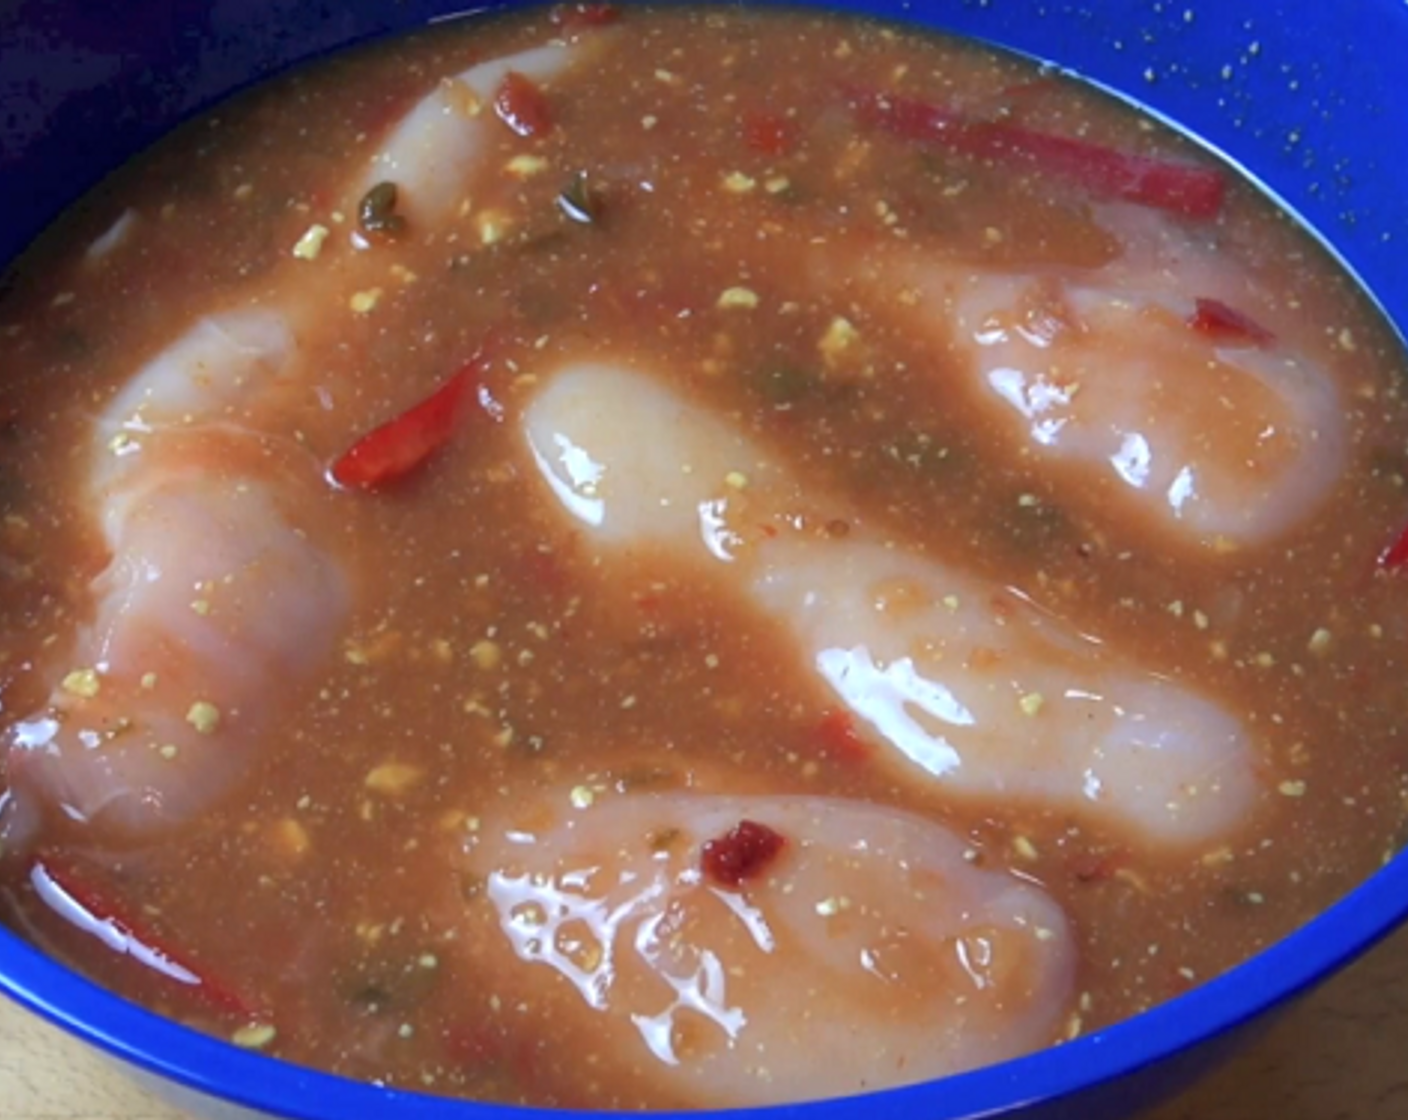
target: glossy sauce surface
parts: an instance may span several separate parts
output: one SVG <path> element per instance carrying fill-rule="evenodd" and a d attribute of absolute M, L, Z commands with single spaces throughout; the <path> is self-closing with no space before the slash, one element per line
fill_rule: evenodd
<path fill-rule="evenodd" d="M 0 621 L 2 920 L 84 971 L 178 1019 L 293 1060 L 399 1086 L 511 1101 L 622 1108 L 752 1103 L 859 1091 L 993 1062 L 1120 1019 L 1214 976 L 1305 921 L 1375 869 L 1401 841 L 1408 795 L 1400 677 L 1408 652 L 1404 576 L 1376 565 L 1407 516 L 1402 355 L 1352 287 L 1296 228 L 1181 142 L 1079 87 L 972 46 L 810 15 L 630 11 L 612 20 L 590 6 L 479 27 L 446 26 L 299 73 L 196 122 L 95 194 L 17 268 L 0 303 L 6 357 Z M 1156 184 L 1110 180 L 1102 152 Z"/>

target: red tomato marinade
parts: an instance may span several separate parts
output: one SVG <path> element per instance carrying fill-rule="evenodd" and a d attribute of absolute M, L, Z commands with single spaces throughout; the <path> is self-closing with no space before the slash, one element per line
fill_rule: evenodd
<path fill-rule="evenodd" d="M 113 176 L 43 237 L 0 287 L 6 377 L 0 392 L 0 922 L 81 972 L 161 1013 L 250 1049 L 392 1087 L 513 1103 L 617 1109 L 762 1105 L 933 1079 L 1078 1037 L 1198 986 L 1296 929 L 1394 856 L 1408 821 L 1403 665 L 1408 662 L 1408 432 L 1403 354 L 1389 328 L 1316 243 L 1233 172 L 1173 133 L 1076 82 L 971 44 L 839 16 L 575 3 L 496 20 L 447 24 L 321 62 L 219 106 Z"/>

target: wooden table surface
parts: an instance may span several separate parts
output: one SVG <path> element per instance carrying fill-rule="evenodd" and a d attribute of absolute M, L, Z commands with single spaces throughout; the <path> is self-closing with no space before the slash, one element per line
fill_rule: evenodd
<path fill-rule="evenodd" d="M 1354 967 L 1334 980 L 1289 1014 L 1267 1037 L 1180 1099 L 1148 1114 L 1143 1120 L 1404 1120 L 1408 1115 L 1408 932 L 1407 928 Z M 0 1120 L 184 1120 L 183 1114 L 162 1104 L 72 1040 L 0 998 Z"/>

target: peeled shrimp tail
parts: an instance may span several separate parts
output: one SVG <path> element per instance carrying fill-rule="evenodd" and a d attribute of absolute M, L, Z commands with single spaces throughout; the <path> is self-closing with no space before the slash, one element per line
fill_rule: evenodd
<path fill-rule="evenodd" d="M 76 644 L 73 664 L 42 714 L 13 726 L 8 742 L 16 819 L 33 820 L 25 801 L 37 797 L 75 819 L 141 835 L 190 818 L 210 806 L 249 762 L 252 746 L 271 719 L 270 698 L 283 682 L 302 678 L 330 646 L 349 599 L 345 579 L 336 567 L 292 525 L 261 484 L 199 477 L 169 480 L 132 501 L 122 522 L 115 528 L 113 561 L 93 585 L 100 602 L 98 617 Z"/>
<path fill-rule="evenodd" d="M 260 419 L 297 372 L 298 354 L 288 322 L 275 312 L 250 310 L 203 319 L 143 368 L 98 420 L 89 491 L 110 560 L 92 584 L 93 619 L 76 637 L 45 707 L 9 727 L 3 744 L 9 790 L 4 823 L 9 845 L 27 843 L 43 813 L 56 810 L 74 822 L 100 827 L 114 839 L 146 839 L 211 807 L 249 767 L 263 732 L 277 714 L 272 698 L 307 676 L 330 649 L 350 603 L 347 576 L 318 542 L 316 507 L 306 489 L 322 485 L 316 463 L 279 453 Z"/>
<path fill-rule="evenodd" d="M 1071 812 L 1169 850 L 1204 843 L 1238 830 L 1258 794 L 1246 731 L 1221 705 L 1191 689 L 1154 675 L 1053 620 L 1039 619 L 1014 596 L 943 561 L 904 550 L 859 528 L 840 540 L 805 529 L 837 518 L 860 525 L 857 514 L 824 493 L 814 493 L 733 427 L 643 375 L 603 365 L 579 365 L 547 377 L 525 414 L 524 442 L 548 488 L 581 527 L 583 542 L 607 555 L 650 548 L 712 570 L 717 582 L 784 626 L 799 667 L 830 694 L 817 704 L 843 703 L 880 751 L 876 760 L 908 781 L 931 783 L 970 800 L 1011 800 Z"/>

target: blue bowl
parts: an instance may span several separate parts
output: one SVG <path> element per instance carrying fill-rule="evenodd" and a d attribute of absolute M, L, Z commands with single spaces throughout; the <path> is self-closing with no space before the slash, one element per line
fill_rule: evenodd
<path fill-rule="evenodd" d="M 837 0 L 833 7 L 911 20 L 986 39 L 1059 64 L 1155 110 L 1224 154 L 1261 182 L 1338 253 L 1400 329 L 1408 328 L 1408 166 L 1408 97 L 1396 95 L 1408 51 L 1408 4 L 1398 0 L 1319 5 L 1275 0 L 1085 0 L 930 0 Z M 188 115 L 236 89 L 313 55 L 448 14 L 447 0 L 132 0 L 118 7 L 72 0 L 4 4 L 0 29 L 0 264 L 11 259 L 62 209 L 109 171 Z M 1317 920 L 1223 977 L 1131 1020 L 1053 1050 L 938 1082 L 861 1098 L 772 1109 L 770 1115 L 808 1120 L 860 1120 L 878 1114 L 958 1120 L 1000 1116 L 1025 1120 L 1117 1120 L 1184 1086 L 1288 1002 L 1337 970 L 1408 918 L 1408 859 L 1405 853 Z M 382 1090 L 262 1058 L 158 1018 L 100 989 L 0 930 L 0 990 L 126 1064 L 171 1100 L 207 1117 L 263 1116 L 303 1120 L 524 1120 L 540 1114 Z"/>

